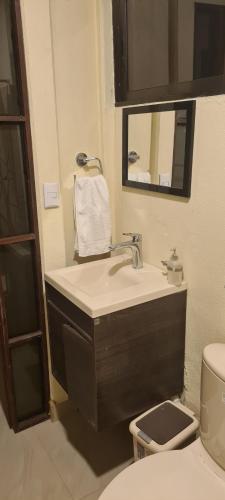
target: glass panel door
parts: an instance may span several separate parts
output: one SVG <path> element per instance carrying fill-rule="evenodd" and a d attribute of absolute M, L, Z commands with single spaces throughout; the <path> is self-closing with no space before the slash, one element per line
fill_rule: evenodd
<path fill-rule="evenodd" d="M 13 33 L 11 16 L 12 6 L 12 2 L 9 0 L 0 0 L 0 48 L 1 46 L 0 55 L 0 115 L 16 115 L 20 114 L 18 98 L 18 90 L 16 74 L 16 67 L 13 46 L 12 33 Z"/>
<path fill-rule="evenodd" d="M 37 331 L 39 328 L 38 312 L 36 296 L 36 280 L 34 275 L 33 248 L 32 242 L 23 242 L 12 245 L 0 246 L 0 270 L 2 290 L 4 295 L 8 332 L 9 337 L 13 337 Z"/>
<path fill-rule="evenodd" d="M 128 83 L 130 91 L 135 91 L 141 89 L 163 85 L 167 85 L 169 81 L 169 17 L 168 0 L 142 0 L 137 2 L 136 0 L 130 0 L 127 5 L 128 41 L 127 39 L 128 49 Z"/>
<path fill-rule="evenodd" d="M 12 124 L 0 124 L 0 238 L 15 235 L 28 233 L 30 230 L 27 201 L 27 190 L 24 163 L 21 126 Z"/>
<path fill-rule="evenodd" d="M 31 136 L 26 78 L 25 60 L 23 47 L 22 26 L 19 0 L 0 0 L 0 356 L 0 376 L 3 382 L 0 386 L 0 401 L 5 401 L 4 409 L 9 425 L 18 431 L 48 418 L 49 383 L 42 279 L 35 191 Z M 27 113 L 19 106 L 22 102 Z"/>
<path fill-rule="evenodd" d="M 203 2 L 199 3 L 195 3 L 195 25 L 194 48 L 194 79 L 205 78 L 224 74 L 225 50 L 225 5 L 217 5 L 213 2 L 208 4 Z"/>
<path fill-rule="evenodd" d="M 21 421 L 27 419 L 36 414 L 44 412 L 43 378 L 42 367 L 41 339 L 36 339 L 26 343 L 12 348 L 11 353 L 15 398 L 16 414 L 18 421 Z"/>

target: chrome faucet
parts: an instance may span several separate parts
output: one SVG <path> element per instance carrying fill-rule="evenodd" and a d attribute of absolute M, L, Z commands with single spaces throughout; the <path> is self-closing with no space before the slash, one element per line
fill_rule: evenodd
<path fill-rule="evenodd" d="M 123 233 L 123 235 L 128 236 L 130 236 L 132 239 L 126 242 L 123 242 L 109 246 L 109 250 L 111 251 L 123 248 L 130 248 L 132 252 L 132 261 L 133 259 L 132 267 L 135 269 L 140 269 L 143 267 L 142 246 L 142 235 L 138 233 Z"/>

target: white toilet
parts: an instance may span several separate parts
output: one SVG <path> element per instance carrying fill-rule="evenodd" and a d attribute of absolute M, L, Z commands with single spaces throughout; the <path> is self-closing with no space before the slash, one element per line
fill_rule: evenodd
<path fill-rule="evenodd" d="M 128 467 L 114 479 L 100 496 L 99 500 L 225 500 L 225 344 L 218 343 L 207 346 L 203 353 L 201 391 L 200 438 L 183 450 L 162 452 L 145 458 Z"/>

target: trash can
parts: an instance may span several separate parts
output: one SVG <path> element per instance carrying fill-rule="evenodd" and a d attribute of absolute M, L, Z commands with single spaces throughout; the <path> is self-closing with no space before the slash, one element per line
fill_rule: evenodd
<path fill-rule="evenodd" d="M 199 422 L 195 417 L 193 412 L 178 401 L 172 401 L 168 400 L 145 412 L 130 423 L 129 430 L 133 436 L 134 450 L 134 457 L 135 461 L 152 454 L 164 451 L 183 448 L 192 442 L 196 439 L 196 433 L 199 427 Z"/>

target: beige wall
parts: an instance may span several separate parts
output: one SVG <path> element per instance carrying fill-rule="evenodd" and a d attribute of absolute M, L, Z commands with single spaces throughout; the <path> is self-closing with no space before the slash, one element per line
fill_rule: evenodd
<path fill-rule="evenodd" d="M 159 128 L 158 153 L 158 164 L 157 166 L 158 174 L 162 173 L 166 173 L 170 175 L 170 180 L 172 180 L 173 155 L 174 143 L 175 121 L 175 111 L 168 111 L 163 113 L 159 113 L 159 121 L 160 119 Z M 159 176 L 157 179 L 157 185 L 159 182 Z"/>
<path fill-rule="evenodd" d="M 168 257 L 170 248 L 176 247 L 184 265 L 185 278 L 189 286 L 187 318 L 186 373 L 187 399 L 193 406 L 198 406 L 201 358 L 202 348 L 208 343 L 216 341 L 225 341 L 225 292 L 224 288 L 225 276 L 224 256 L 225 252 L 225 236 L 224 223 L 225 201 L 224 193 L 225 177 L 225 150 L 224 143 L 225 113 L 225 97 L 198 99 L 197 104 L 196 126 L 191 200 L 187 201 L 173 197 L 169 197 L 121 188 L 120 173 L 120 165 L 118 161 L 116 185 L 117 195 L 117 238 L 125 231 L 137 231 L 143 233 L 144 260 L 159 266 L 161 259 Z M 121 111 L 117 109 L 117 138 L 115 146 L 118 156 L 121 149 Z"/>
<path fill-rule="evenodd" d="M 110 187 L 113 212 L 114 240 L 120 239 L 122 231 L 139 231 L 143 233 L 144 259 L 160 266 L 160 259 L 168 257 L 170 247 L 176 246 L 184 264 L 185 277 L 189 284 L 187 322 L 186 373 L 187 400 L 195 407 L 199 405 L 199 393 L 201 354 L 204 345 L 213 341 L 225 341 L 225 325 L 224 288 L 225 266 L 224 262 L 225 248 L 224 214 L 225 156 L 224 136 L 225 122 L 225 96 L 197 99 L 197 107 L 192 187 L 192 195 L 190 201 L 135 190 L 121 189 L 122 111 L 113 106 L 113 75 L 112 52 L 111 5 L 108 0 L 51 0 L 50 8 L 48 0 L 21 0 L 22 8 L 28 77 L 34 154 L 39 210 L 39 217 L 44 267 L 49 269 L 73 262 L 73 231 L 72 200 L 74 157 L 79 150 L 98 155 L 103 159 L 105 172 Z M 62 204 L 59 209 L 44 211 L 41 187 L 44 181 L 58 181 L 61 177 Z"/>
<path fill-rule="evenodd" d="M 48 0 L 21 0 L 22 17 L 27 73 L 32 135 L 36 187 L 38 208 L 39 230 L 40 234 L 43 271 L 65 266 L 65 247 L 63 221 L 63 210 L 62 205 L 58 208 L 45 210 L 43 204 L 43 183 L 53 181 L 60 182 L 59 159 L 55 100 L 53 67 L 52 62 L 52 49 L 49 4 Z M 65 398 L 64 393 L 58 385 L 53 377 L 50 378 L 52 398 L 59 401 Z"/>
<path fill-rule="evenodd" d="M 50 0 L 55 78 L 60 160 L 64 214 L 64 221 L 66 252 L 66 260 L 68 265 L 73 264 L 74 250 L 73 192 L 74 178 L 74 172 L 79 175 L 85 171 L 76 167 L 75 157 L 78 152 L 84 152 L 102 158 L 100 107 L 100 84 L 98 66 L 97 33 L 96 4 L 93 0 Z"/>
<path fill-rule="evenodd" d="M 200 373 L 202 349 L 208 343 L 216 341 L 225 342 L 225 265 L 224 261 L 225 249 L 225 226 L 224 222 L 225 204 L 224 188 L 225 184 L 225 150 L 224 141 L 225 119 L 225 96 L 218 97 L 202 98 L 197 100 L 195 139 L 193 165 L 192 194 L 189 201 L 174 197 L 124 188 L 121 187 L 122 110 L 114 107 L 108 98 L 106 108 L 103 112 L 103 121 L 105 113 L 112 118 L 107 124 L 106 137 L 114 127 L 115 133 L 113 155 L 115 168 L 114 185 L 114 202 L 116 226 L 116 240 L 120 239 L 123 231 L 137 231 L 143 234 L 144 260 L 159 266 L 161 259 L 168 257 L 170 248 L 176 246 L 184 265 L 184 270 L 189 289 L 188 294 L 185 375 L 186 399 L 194 408 L 199 408 Z M 99 0 L 101 8 L 100 25 L 101 40 L 108 63 L 108 70 L 105 76 L 105 89 L 111 81 L 111 90 L 108 89 L 108 95 L 112 94 L 113 74 L 113 65 L 110 65 L 112 50 L 112 39 L 109 20 L 110 13 L 105 0 Z M 103 33 L 104 15 L 108 28 L 107 33 Z"/>
<path fill-rule="evenodd" d="M 137 171 L 149 171 L 150 165 L 150 156 L 151 136 L 152 118 L 149 113 L 144 113 L 139 115 L 133 114 L 128 117 L 128 126 L 129 130 L 128 139 L 128 152 L 132 151 L 136 151 L 140 158 L 135 164 L 129 166 L 128 172 Z"/>
<path fill-rule="evenodd" d="M 62 203 L 60 208 L 45 210 L 43 203 L 43 183 L 53 181 L 60 182 L 58 146 L 55 99 L 54 86 L 54 78 L 52 62 L 52 49 L 50 25 L 49 4 L 48 0 L 21 0 L 22 18 L 26 60 L 29 100 L 31 120 L 33 151 L 37 197 L 43 268 L 48 270 L 65 265 L 65 250 L 63 226 L 63 214 Z"/>
<path fill-rule="evenodd" d="M 30 0 L 21 0 L 22 17 L 24 37 L 30 107 L 36 186 L 43 271 L 61 267 L 73 263 L 74 228 L 72 207 L 74 174 L 82 175 L 83 171 L 75 167 L 75 156 L 77 152 L 82 151 L 102 157 L 103 144 L 102 139 L 103 122 L 100 112 L 104 99 L 100 99 L 101 85 L 99 67 L 99 52 L 97 32 L 97 3 L 90 0 Z M 45 210 L 43 204 L 43 182 L 60 182 L 61 192 L 61 205 L 58 209 Z M 51 381 L 52 398 L 60 402 L 65 396 L 52 376 Z M 104 168 L 106 177 L 110 178 L 109 160 Z M 109 150 L 107 142 L 107 155 Z"/>

